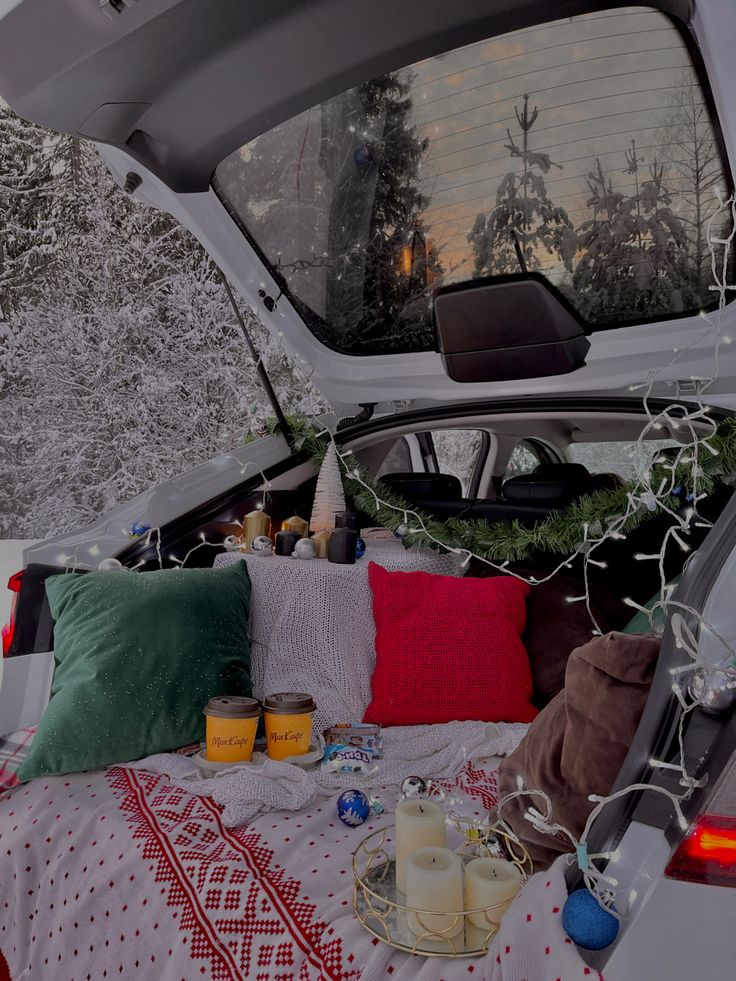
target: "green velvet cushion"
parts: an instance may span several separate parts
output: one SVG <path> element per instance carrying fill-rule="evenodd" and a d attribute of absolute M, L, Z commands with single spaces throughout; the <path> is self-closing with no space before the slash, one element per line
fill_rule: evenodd
<path fill-rule="evenodd" d="M 251 695 L 250 658 L 247 629 L 251 588 L 246 565 L 243 561 L 222 569 L 166 570 L 142 573 L 112 572 L 60 575 L 47 580 L 47 593 L 55 625 L 55 669 L 51 698 L 18 777 L 23 780 L 47 774 L 72 772 L 137 759 L 152 753 L 170 750 L 204 738 L 203 707 L 211 696 L 222 694 Z"/>

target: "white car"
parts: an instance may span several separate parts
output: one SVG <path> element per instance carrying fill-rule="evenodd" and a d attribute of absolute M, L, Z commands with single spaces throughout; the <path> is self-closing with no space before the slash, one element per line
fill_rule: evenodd
<path fill-rule="evenodd" d="M 708 434 L 707 419 L 684 428 L 680 421 L 703 406 L 717 423 L 736 412 L 736 335 L 730 194 L 736 157 L 736 9 L 731 0 L 655 0 L 641 7 L 603 0 L 464 0 L 245 2 L 234 0 L 0 0 L 0 93 L 22 117 L 96 142 L 118 183 L 138 200 L 170 213 L 191 230 L 332 408 L 320 418 L 368 469 L 434 516 L 533 524 L 584 495 L 618 486 L 643 468 L 637 454 L 653 457 Z M 605 809 L 590 833 L 594 851 L 616 850 L 608 867 L 623 925 L 614 944 L 585 958 L 610 981 L 732 977 L 736 969 L 736 719 L 733 700 L 689 712 L 683 730 L 673 673 L 684 657 L 669 621 L 646 710 L 614 789 L 645 783 L 678 792 L 680 750 L 698 784 L 682 805 L 689 830 L 684 832 L 667 797 L 642 790 Z M 24 575 L 12 580 L 19 598 L 4 641 L 9 657 L 51 649 L 52 627 L 42 581 L 60 567 L 94 568 L 107 557 L 141 569 L 176 563 L 203 539 L 220 542 L 268 486 L 274 518 L 308 511 L 316 467 L 290 438 L 290 425 L 269 388 L 279 428 L 115 508 L 88 527 L 27 548 Z M 726 487 L 697 505 L 714 527 L 691 527 L 694 556 L 666 551 L 666 580 L 683 575 L 674 598 L 713 627 L 698 635 L 698 654 L 706 666 L 724 656 L 714 634 L 733 642 L 736 505 Z M 636 557 L 658 549 L 671 519 L 659 514 L 623 542 L 611 542 L 594 586 L 641 605 L 661 587 L 659 566 Z M 136 522 L 161 531 L 159 535 L 127 536 Z M 211 564 L 212 552 L 198 551 L 191 563 Z M 639 441 L 653 414 L 660 421 Z"/>

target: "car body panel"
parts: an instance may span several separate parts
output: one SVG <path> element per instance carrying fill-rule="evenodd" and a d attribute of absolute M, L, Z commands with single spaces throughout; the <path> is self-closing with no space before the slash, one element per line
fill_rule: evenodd
<path fill-rule="evenodd" d="M 142 522 L 154 528 L 166 525 L 205 503 L 288 459 L 291 451 L 280 434 L 256 440 L 195 467 L 148 490 L 107 512 L 95 521 L 73 532 L 49 538 L 31 545 L 23 553 L 24 565 L 35 562 L 68 567 L 95 568 L 102 559 L 117 555 L 130 544 L 130 529 L 133 523 Z"/>

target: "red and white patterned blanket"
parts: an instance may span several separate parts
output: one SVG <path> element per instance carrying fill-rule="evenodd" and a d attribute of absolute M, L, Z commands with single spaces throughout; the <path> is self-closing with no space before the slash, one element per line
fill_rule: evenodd
<path fill-rule="evenodd" d="M 559 912 L 564 900 L 564 884 L 559 873 L 543 883 L 538 875 L 527 886 L 529 911 L 520 909 L 513 937 L 522 929 L 534 944 L 523 952 L 502 935 L 484 960 L 423 959 L 392 950 L 369 935 L 353 916 L 351 854 L 362 836 L 392 820 L 390 815 L 375 817 L 359 829 L 346 828 L 336 816 L 335 796 L 319 798 L 305 811 L 264 815 L 245 828 L 225 829 L 218 804 L 173 785 L 166 777 L 115 767 L 108 770 L 37 780 L 0 794 L 0 981 L 6 969 L 11 980 L 80 981 L 114 977 L 187 981 L 201 977 L 215 981 L 302 981 L 388 978 L 455 981 L 460 978 L 569 981 L 596 973 L 585 967 L 562 930 Z M 485 810 L 495 799 L 495 774 L 466 764 L 456 780 Z M 541 956 L 545 970 L 519 973 L 518 957 L 535 965 Z M 546 932 L 540 932 L 540 911 L 548 913 Z"/>

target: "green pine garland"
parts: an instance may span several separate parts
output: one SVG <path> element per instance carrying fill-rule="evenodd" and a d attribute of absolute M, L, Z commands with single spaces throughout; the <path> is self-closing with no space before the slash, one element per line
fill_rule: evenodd
<path fill-rule="evenodd" d="M 628 494 L 635 490 L 633 483 L 611 491 L 600 491 L 579 500 L 529 527 L 523 526 L 518 520 L 494 522 L 456 518 L 440 521 L 423 512 L 381 483 L 356 462 L 347 466 L 341 461 L 346 492 L 355 507 L 369 515 L 380 525 L 395 531 L 405 520 L 404 514 L 408 511 L 410 527 L 422 523 L 428 532 L 416 531 L 404 539 L 406 543 L 440 549 L 435 539 L 439 539 L 446 547 L 466 550 L 495 564 L 521 561 L 540 551 L 568 555 L 575 551 L 584 539 L 584 525 L 603 530 L 608 523 L 624 514 L 628 504 Z M 718 482 L 723 482 L 736 474 L 736 419 L 729 418 L 719 424 L 716 433 L 706 440 L 715 453 L 704 452 L 699 464 L 697 493 L 709 493 Z M 310 421 L 300 417 L 291 417 L 289 421 L 294 438 L 294 448 L 307 450 L 317 466 L 321 465 L 330 437 L 325 431 L 319 434 Z M 681 463 L 672 480 L 672 472 L 656 462 L 652 466 L 651 486 L 657 488 L 663 479 L 671 486 L 681 485 L 685 493 L 692 493 L 693 463 Z M 620 530 L 625 535 L 653 515 L 643 506 L 631 514 Z M 356 471 L 368 489 L 352 476 Z M 673 497 L 673 507 L 679 506 L 681 499 Z M 377 506 L 376 497 L 383 503 Z"/>

